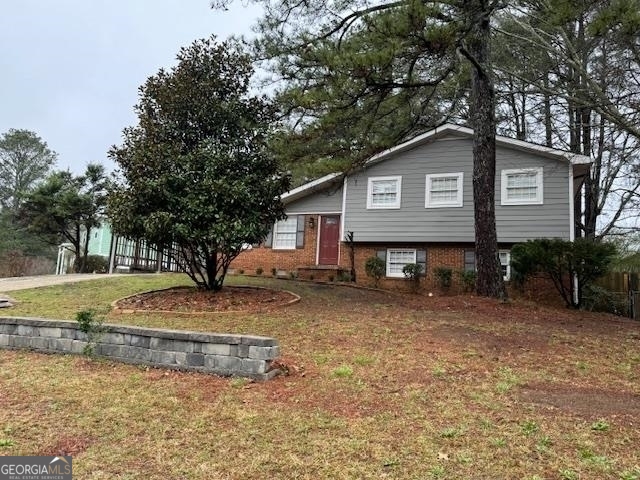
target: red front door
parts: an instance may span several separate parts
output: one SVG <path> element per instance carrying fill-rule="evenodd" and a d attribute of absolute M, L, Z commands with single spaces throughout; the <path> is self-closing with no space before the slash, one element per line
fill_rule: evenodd
<path fill-rule="evenodd" d="M 340 232 L 340 216 L 336 215 L 337 216 L 321 216 L 320 227 L 318 262 L 321 265 L 337 265 L 338 263 Z"/>

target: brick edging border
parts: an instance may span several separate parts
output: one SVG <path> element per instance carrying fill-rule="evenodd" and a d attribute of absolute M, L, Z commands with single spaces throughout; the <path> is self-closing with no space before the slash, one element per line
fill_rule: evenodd
<path fill-rule="evenodd" d="M 180 316 L 232 314 L 245 313 L 255 313 L 248 310 L 207 311 L 198 311 L 192 312 L 168 310 L 132 309 L 124 309 L 116 306 L 121 301 L 141 295 L 172 290 L 180 287 L 169 287 L 141 292 L 126 296 L 111 302 L 111 309 L 110 313 L 119 314 L 140 314 L 144 313 L 151 314 L 168 314 Z M 269 308 L 283 308 L 299 302 L 301 300 L 300 296 L 288 290 L 277 290 L 291 295 L 293 299 L 283 304 L 269 305 Z M 277 291 L 267 287 L 245 285 L 234 285 L 233 288 L 242 288 L 268 290 Z"/>

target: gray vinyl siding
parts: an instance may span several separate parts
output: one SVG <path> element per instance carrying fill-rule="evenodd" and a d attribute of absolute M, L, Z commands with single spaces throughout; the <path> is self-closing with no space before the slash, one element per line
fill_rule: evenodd
<path fill-rule="evenodd" d="M 341 179 L 339 184 L 335 184 L 321 191 L 314 192 L 309 195 L 294 201 L 286 205 L 285 210 L 287 214 L 306 213 L 304 214 L 317 213 L 338 213 L 342 211 L 343 194 L 342 183 Z"/>
<path fill-rule="evenodd" d="M 464 138 L 446 138 L 400 153 L 348 178 L 344 231 L 354 231 L 354 240 L 359 242 L 474 242 L 474 228 L 472 178 L 472 140 Z M 497 153 L 496 188 L 496 212 L 499 243 L 517 242 L 532 238 L 547 237 L 569 238 L 569 221 L 568 164 L 516 150 L 499 147 Z M 502 169 L 524 168 L 543 166 L 543 205 L 505 206 L 500 205 L 500 173 Z M 453 173 L 463 172 L 463 207 L 425 208 L 426 174 Z M 368 177 L 402 175 L 401 204 L 400 209 L 366 209 Z"/>

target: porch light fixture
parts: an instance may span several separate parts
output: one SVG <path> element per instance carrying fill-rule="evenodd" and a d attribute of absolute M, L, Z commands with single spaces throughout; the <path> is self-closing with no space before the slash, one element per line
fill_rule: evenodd
<path fill-rule="evenodd" d="M 315 226 L 315 220 L 313 216 L 310 216 L 308 222 L 309 228 L 313 229 Z"/>

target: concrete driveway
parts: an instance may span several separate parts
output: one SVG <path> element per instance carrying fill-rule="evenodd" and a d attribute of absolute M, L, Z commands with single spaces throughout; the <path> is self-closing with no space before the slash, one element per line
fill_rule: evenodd
<path fill-rule="evenodd" d="M 90 280 L 113 277 L 120 274 L 67 274 L 65 275 L 49 275 L 26 277 L 18 277 L 0 278 L 0 292 L 6 292 L 41 287 Z"/>

